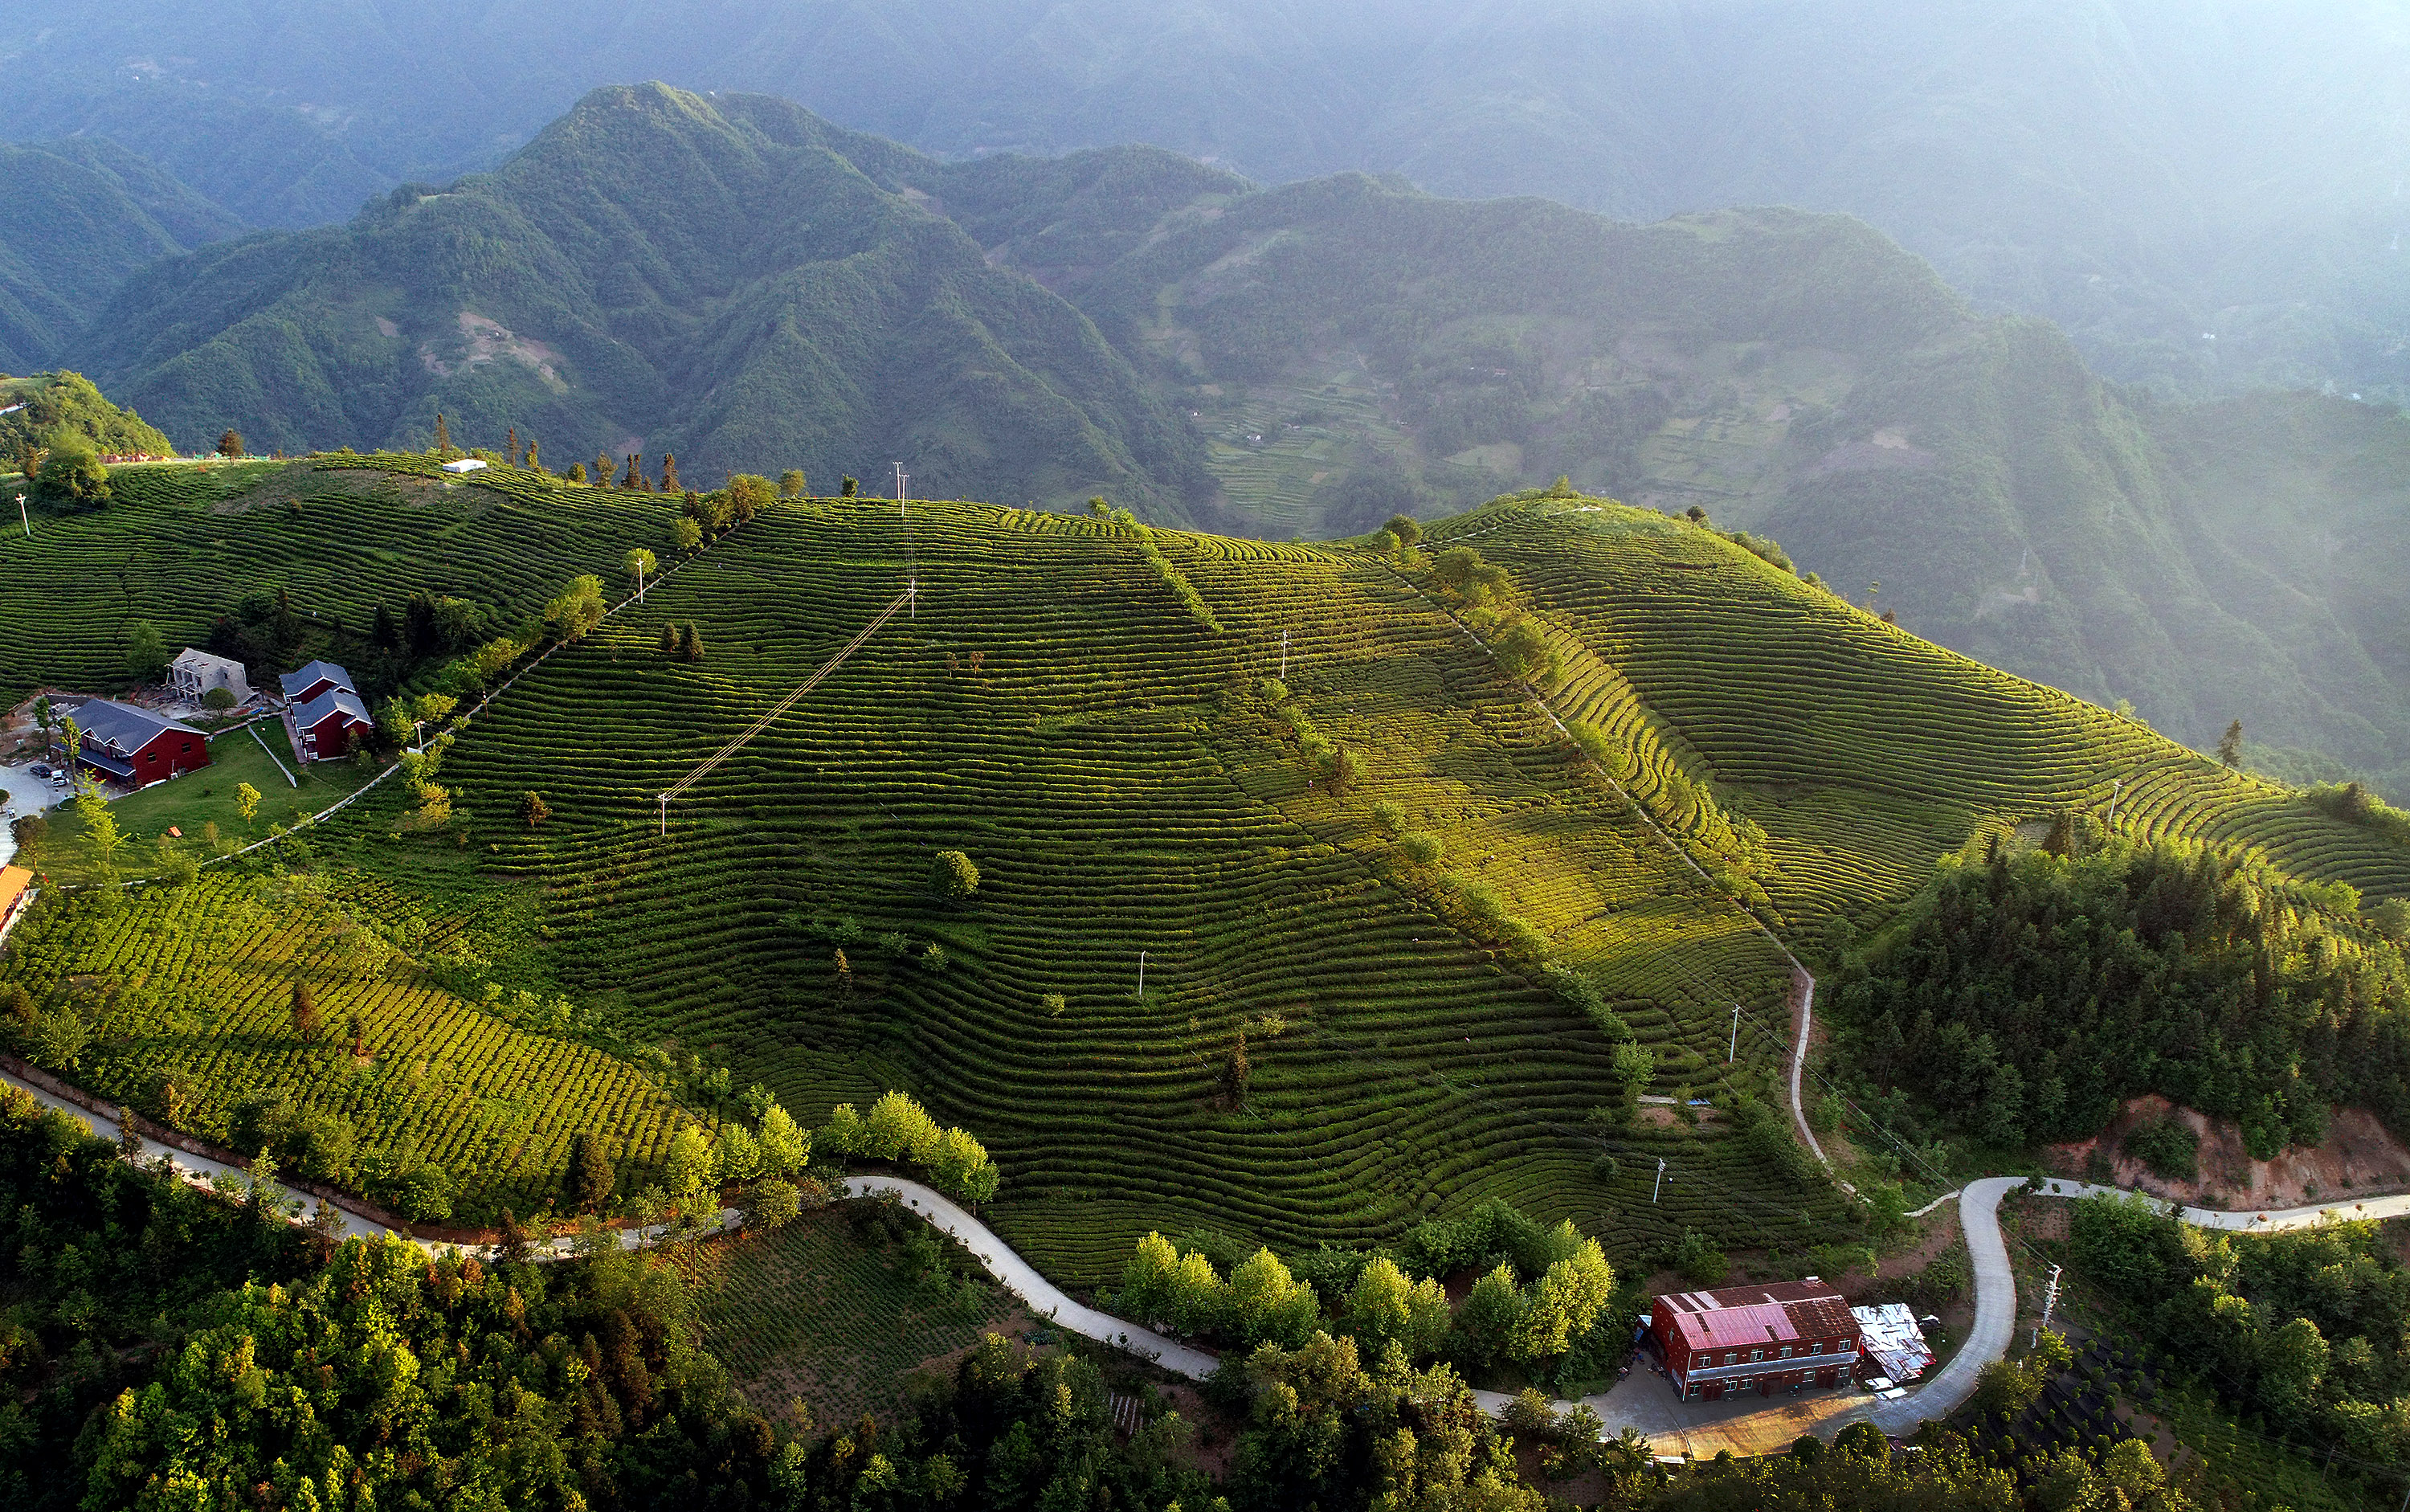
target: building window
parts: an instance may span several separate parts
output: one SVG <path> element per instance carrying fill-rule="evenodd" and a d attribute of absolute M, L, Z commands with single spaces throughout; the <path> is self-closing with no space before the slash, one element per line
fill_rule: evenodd
<path fill-rule="evenodd" d="M 1791 1351 L 1790 1345 L 1782 1345 L 1778 1352 L 1777 1359 L 1790 1359 Z"/>
<path fill-rule="evenodd" d="M 1750 1359 L 1752 1362 L 1761 1360 L 1764 1358 L 1763 1349 L 1755 1349 L 1750 1352 Z"/>

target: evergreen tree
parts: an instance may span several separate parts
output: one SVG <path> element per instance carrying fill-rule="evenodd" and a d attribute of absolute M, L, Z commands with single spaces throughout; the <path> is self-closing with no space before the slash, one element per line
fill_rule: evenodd
<path fill-rule="evenodd" d="M 594 483 L 601 487 L 607 487 L 611 485 L 616 470 L 606 453 L 598 453 L 592 476 Z"/>
<path fill-rule="evenodd" d="M 238 458 L 247 455 L 246 443 L 239 430 L 230 429 L 223 433 L 217 443 L 216 450 L 219 455 L 227 458 Z"/>
<path fill-rule="evenodd" d="M 609 1199 L 615 1184 L 615 1174 L 602 1138 L 591 1131 L 581 1131 L 573 1143 L 568 1170 L 569 1195 L 582 1211 L 594 1211 Z"/>
<path fill-rule="evenodd" d="M 512 466 L 519 465 L 520 456 L 519 443 L 515 426 L 507 428 L 506 436 L 506 459 Z"/>
<path fill-rule="evenodd" d="M 679 628 L 674 623 L 663 623 L 661 637 L 661 651 L 664 657 L 674 657 L 682 653 L 683 644 Z"/>
<path fill-rule="evenodd" d="M 321 1023 L 313 996 L 306 982 L 296 980 L 292 988 L 290 1007 L 290 1019 L 295 1035 L 305 1040 L 316 1040 L 321 1029 Z"/>
<path fill-rule="evenodd" d="M 682 648 L 686 659 L 690 662 L 699 662 L 704 659 L 704 647 L 698 624 L 690 622 L 684 629 Z"/>
<path fill-rule="evenodd" d="M 665 493 L 682 492 L 677 474 L 675 454 L 665 454 L 659 491 Z"/>
<path fill-rule="evenodd" d="M 849 499 L 857 498 L 859 491 L 859 481 L 853 477 L 846 476 L 842 478 L 841 488 L 842 497 Z"/>
<path fill-rule="evenodd" d="M 621 487 L 626 489 L 644 491 L 649 487 L 641 467 L 641 454 L 632 452 L 627 455 L 624 475 L 621 480 Z"/>
<path fill-rule="evenodd" d="M 448 458 L 454 449 L 445 416 L 439 411 L 435 417 L 434 428 L 435 435 L 434 445 L 438 454 Z"/>
<path fill-rule="evenodd" d="M 528 470 L 539 472 L 543 470 L 536 441 L 530 437 L 526 443 L 524 465 Z"/>
<path fill-rule="evenodd" d="M 2216 754 L 2223 764 L 2229 768 L 2237 768 L 2240 763 L 2243 729 L 2242 721 L 2238 719 L 2231 721 L 2219 741 L 2216 749 Z"/>
<path fill-rule="evenodd" d="M 524 793 L 520 807 L 520 813 L 530 830 L 535 830 L 551 814 L 548 806 L 540 793 L 531 789 Z"/>

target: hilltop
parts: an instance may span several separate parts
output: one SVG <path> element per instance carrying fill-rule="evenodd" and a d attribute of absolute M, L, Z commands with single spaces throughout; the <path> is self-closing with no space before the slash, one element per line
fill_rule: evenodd
<path fill-rule="evenodd" d="M 22 448 L 28 444 L 51 450 L 63 441 L 80 441 L 101 455 L 173 456 L 176 450 L 167 437 L 130 410 L 110 402 L 94 385 L 78 373 L 62 371 L 0 379 L 0 409 L 11 412 L 0 414 L 0 469 L 14 474 Z"/>
<path fill-rule="evenodd" d="M 2137 836 L 2217 840 L 2303 879 L 2348 881 L 2370 902 L 2410 894 L 2410 850 L 2072 698 L 1979 666 L 1849 605 L 1710 529 L 1591 497 L 1528 494 L 1441 524 L 1422 554 L 1234 540 L 986 504 L 775 498 L 689 558 L 668 544 L 677 501 L 496 468 L 471 483 L 437 482 L 428 458 L 333 458 L 211 476 L 167 472 L 134 508 L 51 525 L 0 589 L 22 625 L 12 678 L 76 682 L 111 666 L 94 633 L 131 590 L 175 640 L 286 588 L 304 652 L 378 644 L 356 630 L 410 591 L 459 598 L 524 660 L 560 586 L 651 545 L 676 571 L 522 675 L 423 768 L 272 854 L 304 887 L 239 867 L 118 904 L 89 896 L 36 922 L 0 976 L 105 1024 L 81 1077 L 157 1114 L 167 1080 L 201 1126 L 225 1130 L 261 1084 L 353 1122 L 364 1151 L 462 1163 L 463 1201 L 529 1203 L 559 1189 L 568 1136 L 602 1114 L 576 1088 L 626 1063 L 608 1100 L 646 1118 L 610 1135 L 641 1185 L 682 1117 L 716 1123 L 750 1082 L 811 1120 L 901 1086 L 984 1139 L 1007 1174 L 992 1221 L 1050 1274 L 1102 1281 L 1149 1228 L 1291 1252 L 1378 1241 L 1501 1197 L 1544 1222 L 1573 1218 L 1621 1258 L 1662 1253 L 1691 1228 L 1724 1246 L 1797 1248 L 1796 1214 L 1845 1221 L 1838 1196 L 1801 1164 L 1779 1112 L 1794 952 L 1815 961 L 1893 918 L 1948 856 L 2077 812 Z M 810 695 L 667 809 L 656 796 L 798 683 L 894 599 L 908 572 L 921 593 Z M 307 971 L 330 1023 L 358 1012 L 374 1068 L 289 1041 L 281 981 Z M 76 567 L 138 517 L 154 565 L 102 585 Z M 405 692 L 496 681 L 467 653 L 400 669 Z M 1640 1092 L 1717 1099 L 1696 1126 L 1634 1111 Z M 968 898 L 932 889 L 933 856 L 960 850 L 979 874 Z M 1461 541 L 1498 571 L 1448 578 L 1432 556 Z M 126 865 L 146 871 L 157 836 L 136 825 Z M 1735 1001 L 1747 1007 L 1737 1063 L 1724 1064 Z M 1659 1156 L 1678 1173 L 1660 1202 L 1648 1200 Z M 221 574 L 187 585 L 181 564 L 202 556 Z"/>
<path fill-rule="evenodd" d="M 832 492 L 840 475 L 907 458 L 922 490 L 1066 502 L 1104 488 L 1167 514 L 1206 483 L 1190 435 L 1077 312 L 1026 280 L 992 267 L 960 228 L 873 180 L 903 149 L 832 128 L 798 108 L 762 97 L 705 99 L 650 86 L 598 91 L 496 171 L 440 190 L 405 185 L 342 227 L 223 244 L 151 269 L 130 282 L 93 337 L 91 359 L 112 391 L 146 409 L 171 435 L 201 437 L 232 423 L 257 446 L 427 445 L 439 412 L 461 438 L 498 448 L 509 429 L 536 441 L 556 469 L 608 452 L 675 457 L 689 479 L 716 485 L 731 471 L 797 464 Z"/>
<path fill-rule="evenodd" d="M 1395 173 L 1446 196 L 1532 195 L 1631 220 L 1724 205 L 1783 204 L 1857 214 L 1926 258 L 1985 309 L 2041 314 L 2064 325 L 2104 372 L 2198 394 L 2324 384 L 2404 398 L 2399 171 L 2405 37 L 2387 4 L 2243 7 L 2214 0 L 2117 0 L 1984 8 L 1874 0 L 1847 7 L 1742 7 L 1704 0 L 1605 7 L 1572 0 L 1438 7 L 1426 0 L 1198 0 L 1171 11 L 1139 0 L 893 0 L 882 6 L 657 3 L 602 10 L 554 0 L 446 12 L 436 39 L 379 7 L 350 4 L 234 20 L 203 0 L 81 1 L 34 16 L 0 47 L 18 61 L 0 84 L 0 105 L 26 134 L 113 136 L 257 225 L 302 226 L 339 220 L 400 183 L 491 168 L 592 88 L 645 73 L 690 89 L 769 92 L 945 159 L 1153 142 L 1271 184 L 1350 170 Z"/>

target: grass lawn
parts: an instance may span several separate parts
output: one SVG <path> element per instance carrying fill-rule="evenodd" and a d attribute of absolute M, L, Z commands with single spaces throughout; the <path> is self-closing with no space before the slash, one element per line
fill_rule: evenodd
<path fill-rule="evenodd" d="M 216 735 L 210 740 L 211 766 L 113 801 L 109 808 L 127 841 L 117 865 L 122 879 L 144 876 L 156 869 L 156 843 L 171 827 L 181 830 L 181 842 L 200 853 L 208 823 L 216 823 L 222 846 L 231 848 L 268 836 L 271 823 L 290 825 L 303 816 L 320 811 L 360 787 L 371 774 L 347 760 L 297 766 L 282 728 L 270 720 Z M 86 880 L 90 863 L 83 845 L 85 825 L 72 805 L 51 810 L 49 834 L 25 851 L 24 863 L 64 880 Z M 254 817 L 246 822 L 239 809 L 238 784 L 249 783 L 262 795 Z"/>

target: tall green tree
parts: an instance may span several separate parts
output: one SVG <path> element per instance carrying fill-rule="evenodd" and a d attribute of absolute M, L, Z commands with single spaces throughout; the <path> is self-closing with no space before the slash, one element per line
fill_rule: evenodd
<path fill-rule="evenodd" d="M 157 682 L 166 675 L 170 660 L 164 641 L 158 630 L 147 620 L 135 620 L 128 626 L 127 668 L 138 681 L 146 684 Z"/>

